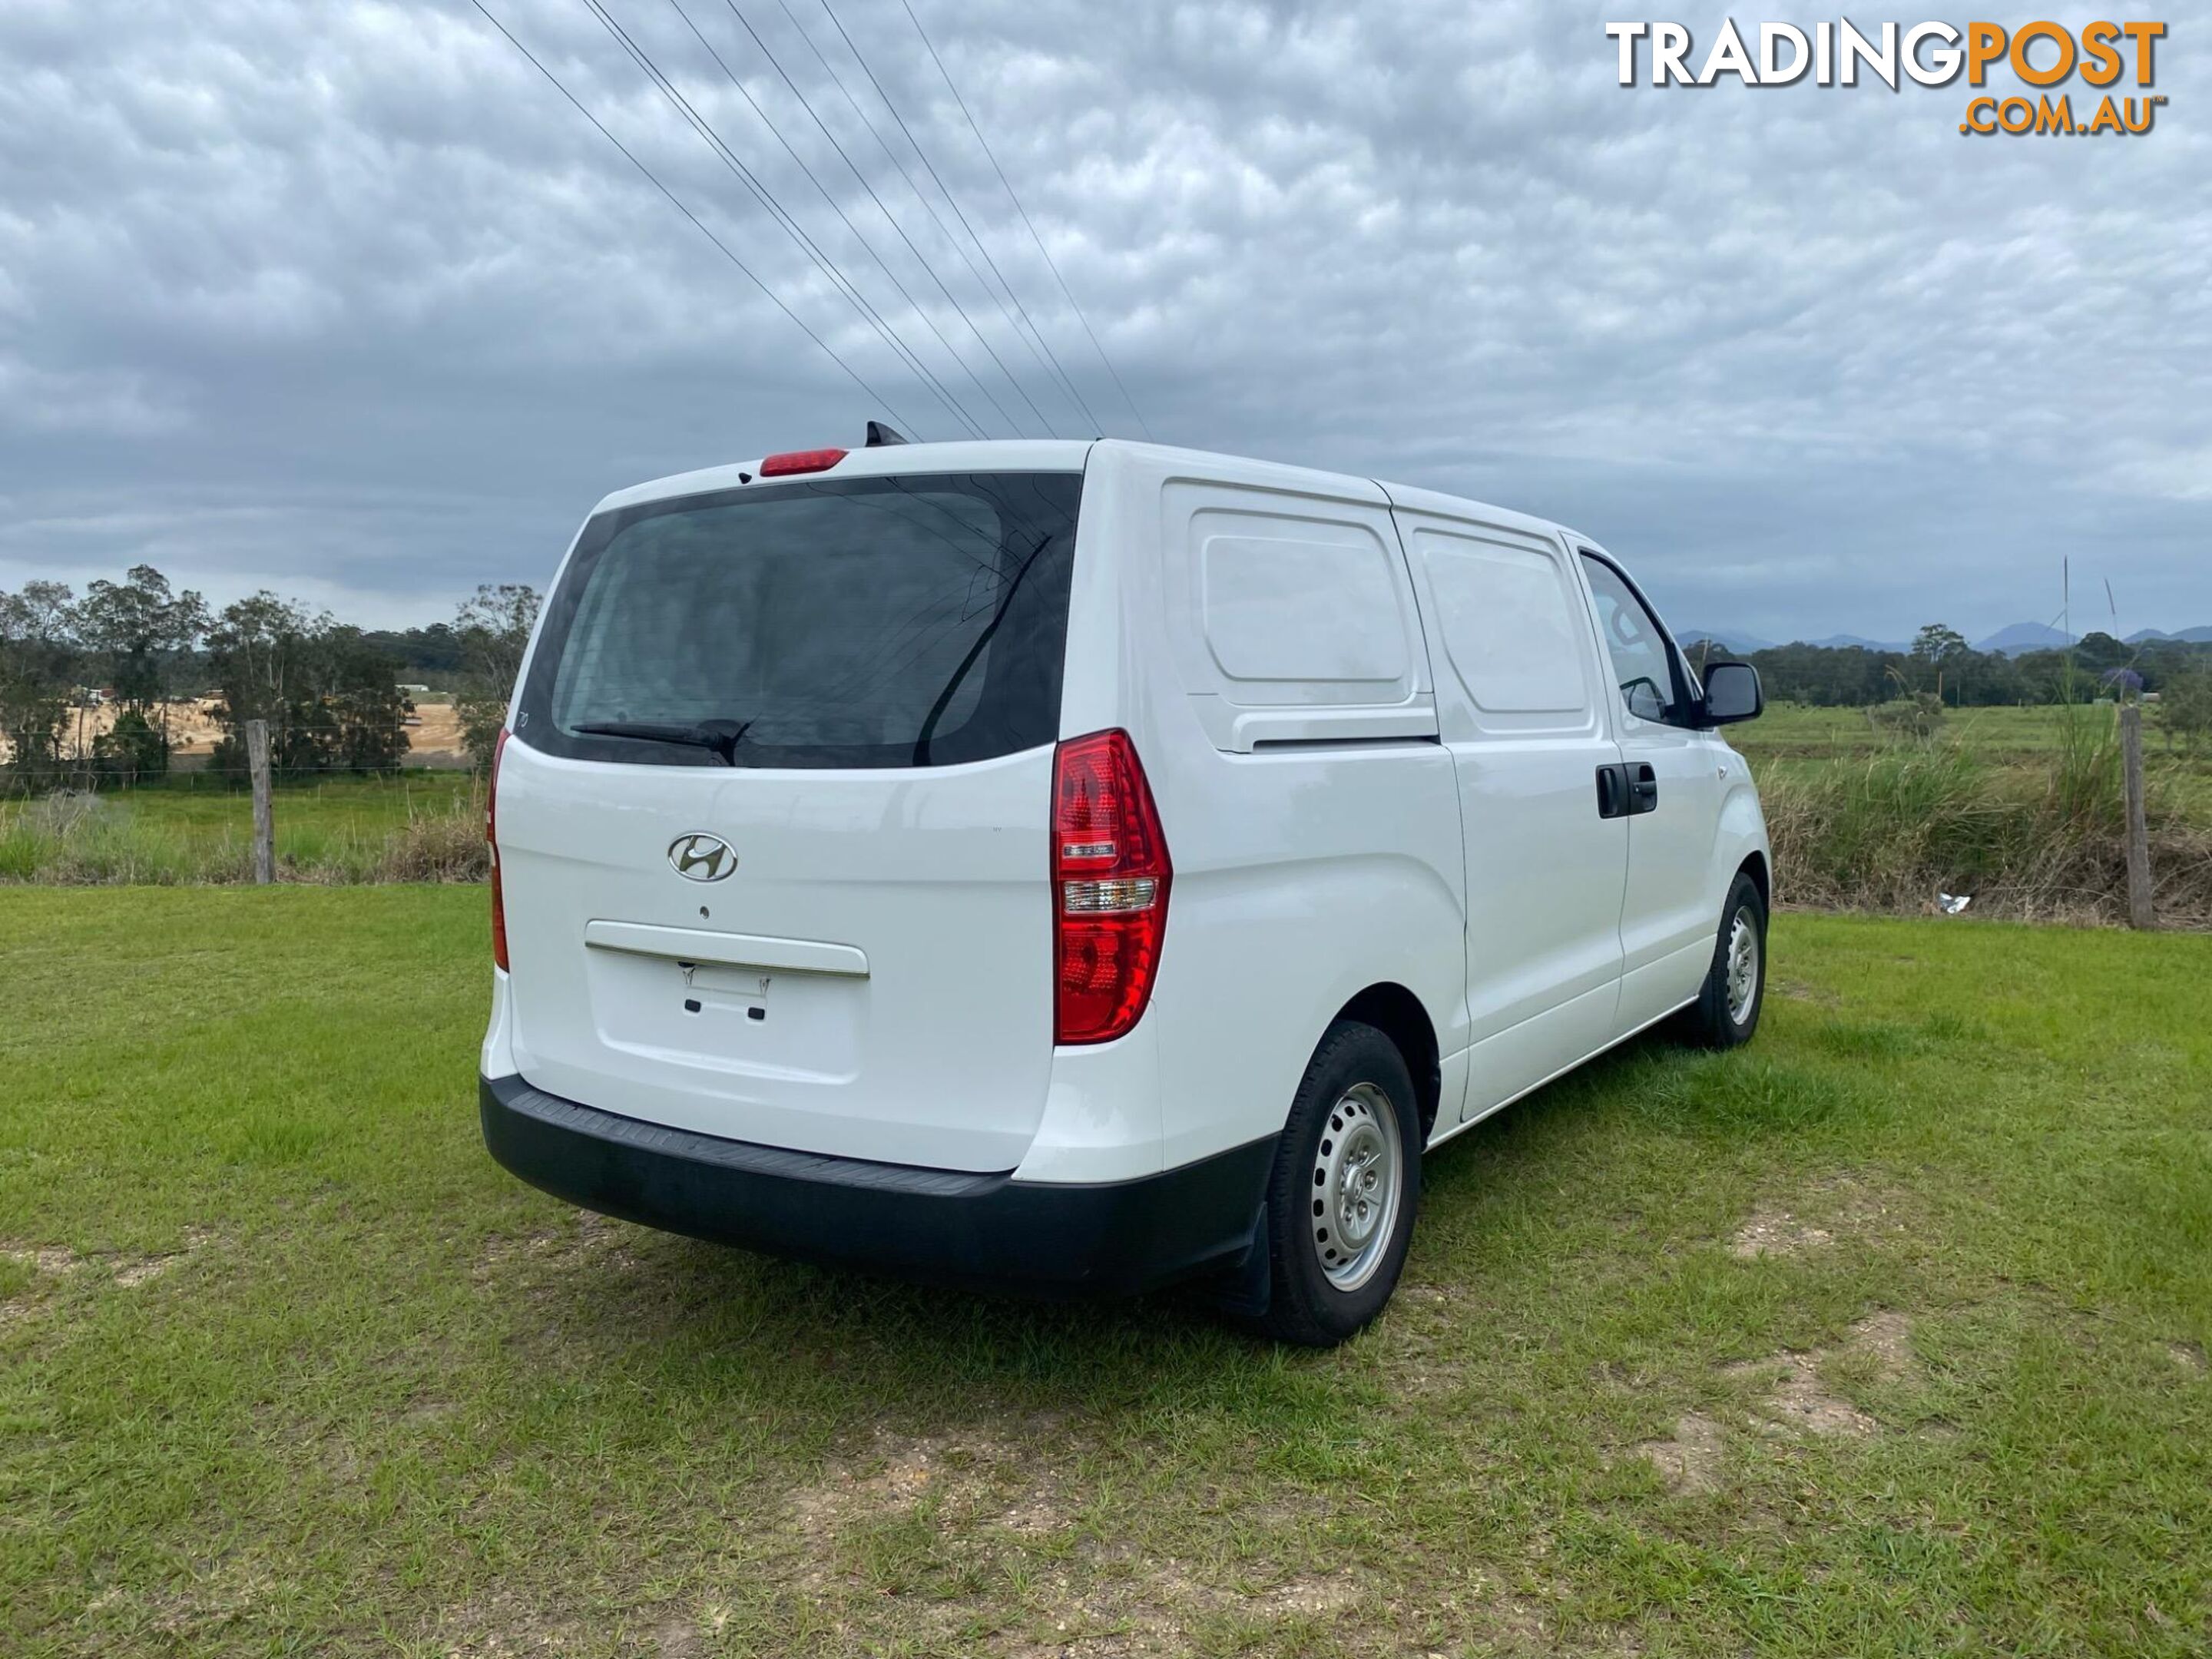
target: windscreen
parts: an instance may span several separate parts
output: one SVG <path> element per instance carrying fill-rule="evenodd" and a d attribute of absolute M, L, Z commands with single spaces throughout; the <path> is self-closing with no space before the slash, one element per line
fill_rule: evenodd
<path fill-rule="evenodd" d="M 1002 473 L 908 476 L 762 485 L 614 510 L 590 521 L 552 598 L 518 713 L 517 738 L 543 750 L 574 758 L 680 765 L 842 768 L 944 765 L 1006 755 L 1056 740 L 1080 474 Z"/>

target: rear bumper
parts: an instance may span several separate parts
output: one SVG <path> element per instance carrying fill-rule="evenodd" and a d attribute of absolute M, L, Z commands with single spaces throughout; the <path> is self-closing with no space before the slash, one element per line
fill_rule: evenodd
<path fill-rule="evenodd" d="M 1123 1182 L 1066 1185 L 1019 1182 L 1008 1174 L 970 1174 L 823 1156 L 730 1140 L 619 1116 L 535 1090 L 518 1076 L 480 1079 L 480 1112 L 487 1147 L 500 1164 L 527 1182 L 587 1209 L 662 1229 L 789 1256 L 886 1268 L 912 1276 L 1047 1292 L 1131 1293 L 1243 1261 L 1254 1239 L 1276 1141 L 1273 1136 L 1156 1176 Z"/>

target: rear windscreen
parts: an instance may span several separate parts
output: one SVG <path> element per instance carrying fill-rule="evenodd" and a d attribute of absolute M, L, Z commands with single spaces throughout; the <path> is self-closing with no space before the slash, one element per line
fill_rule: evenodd
<path fill-rule="evenodd" d="M 551 599 L 519 708 L 517 738 L 539 750 L 574 758 L 684 765 L 842 768 L 941 765 L 991 758 L 1056 740 L 1080 474 L 1006 473 L 912 476 L 769 484 L 616 509 L 588 523 Z M 655 735 L 582 731 L 605 726 L 652 728 Z M 716 739 L 703 747 L 677 735 L 689 730 Z"/>

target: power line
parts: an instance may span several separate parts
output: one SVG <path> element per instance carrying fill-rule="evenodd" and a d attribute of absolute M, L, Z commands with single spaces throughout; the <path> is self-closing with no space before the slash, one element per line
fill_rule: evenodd
<path fill-rule="evenodd" d="M 683 94 L 599 0 L 583 0 L 586 7 L 728 170 L 736 175 L 836 289 L 845 295 L 872 328 L 917 375 L 937 398 L 974 436 L 983 436 L 981 426 L 912 349 L 903 341 L 830 255 L 822 249 Z"/>
<path fill-rule="evenodd" d="M 830 255 L 823 250 L 690 102 L 598 0 L 585 0 L 587 8 L 721 161 L 725 168 L 738 178 L 823 275 L 943 405 L 973 436 L 983 436 L 981 425 L 955 397 L 912 347 L 890 327 L 889 322 Z"/>
<path fill-rule="evenodd" d="M 1103 433 L 1103 427 L 1027 312 L 1021 301 L 970 226 L 891 100 L 832 13 L 830 19 L 941 191 L 1006 293 L 1003 299 L 989 282 L 849 88 L 840 73 L 797 17 L 787 0 L 777 0 L 785 15 L 942 234 L 1037 364 L 1066 392 L 1093 433 Z"/>
<path fill-rule="evenodd" d="M 1058 436 L 1055 429 L 935 270 L 885 204 L 815 108 L 733 0 L 725 0 L 726 5 L 800 104 L 878 210 L 981 345 L 999 369 L 1048 433 Z"/>
<path fill-rule="evenodd" d="M 908 0 L 900 1 L 958 106 L 1072 308 L 1148 441 L 1152 437 L 1148 426 L 1081 309 L 995 156 Z"/>
<path fill-rule="evenodd" d="M 874 402 L 896 414 L 896 406 L 865 379 L 793 311 L 645 165 L 606 128 L 479 0 L 471 2 L 516 50 L 689 221 L 749 280 Z"/>
<path fill-rule="evenodd" d="M 1011 429 L 1015 425 L 1012 417 L 964 361 L 941 329 L 910 293 L 884 257 L 872 245 L 775 124 L 676 0 L 669 0 L 679 17 L 750 106 L 866 252 L 883 270 L 906 304 L 945 349 L 955 365 Z M 985 435 L 979 422 L 970 422 L 979 437 Z"/>

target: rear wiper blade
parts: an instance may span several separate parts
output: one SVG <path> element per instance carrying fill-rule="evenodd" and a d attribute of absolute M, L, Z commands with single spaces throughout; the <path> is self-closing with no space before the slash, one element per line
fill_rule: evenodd
<path fill-rule="evenodd" d="M 734 749 L 754 721 L 716 719 L 690 725 L 623 721 L 580 723 L 570 728 L 575 732 L 702 748 L 714 753 L 726 766 L 734 766 Z"/>

